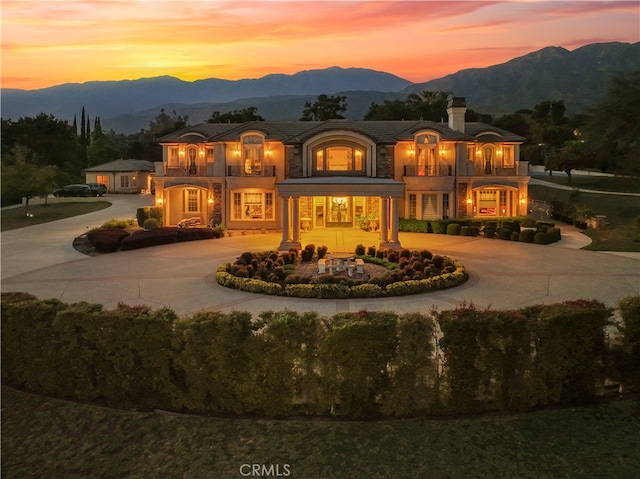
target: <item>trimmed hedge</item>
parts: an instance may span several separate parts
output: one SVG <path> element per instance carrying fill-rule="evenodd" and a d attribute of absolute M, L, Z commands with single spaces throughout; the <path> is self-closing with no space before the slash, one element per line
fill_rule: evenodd
<path fill-rule="evenodd" d="M 414 251 L 404 250 L 400 252 L 382 250 L 374 253 L 384 256 L 381 258 L 360 254 L 355 257 L 388 268 L 389 272 L 386 276 L 371 278 L 368 282 L 355 278 L 326 274 L 313 277 L 300 277 L 295 274 L 295 266 L 287 263 L 286 257 L 289 253 L 279 254 L 274 251 L 253 253 L 245 251 L 234 264 L 226 263 L 218 266 L 216 273 L 216 281 L 223 286 L 243 291 L 262 294 L 309 298 L 329 299 L 392 296 L 424 293 L 435 290 L 455 287 L 465 282 L 468 278 L 463 264 L 456 260 L 438 255 L 434 256 L 428 251 Z M 356 252 L 364 251 L 364 246 L 356 245 Z M 303 262 L 310 261 L 308 253 Z"/>
<path fill-rule="evenodd" d="M 541 244 L 546 244 L 559 241 L 561 237 L 559 228 L 555 228 L 555 223 L 536 221 L 528 217 L 510 217 L 497 219 L 472 219 L 423 220 L 399 219 L 399 231 L 469 236 L 478 236 L 481 232 L 485 238 L 493 238 L 497 237 L 503 240 L 516 241 Z M 521 225 L 537 228 L 535 232 L 522 234 Z M 548 237 L 540 236 L 538 242 L 534 241 L 534 233 L 545 233 Z"/>
<path fill-rule="evenodd" d="M 43 301 L 22 293 L 2 293 L 2 378 L 5 383 L 31 392 L 122 407 L 184 411 L 211 414 L 249 414 L 273 417 L 296 415 L 329 415 L 353 418 L 398 417 L 490 411 L 528 410 L 536 407 L 588 403 L 601 397 L 604 384 L 604 365 L 609 353 L 605 329 L 612 311 L 599 302 L 582 300 L 510 310 L 480 310 L 468 305 L 449 311 L 405 314 L 359 311 L 320 318 L 316 313 L 264 312 L 257 319 L 244 312 L 225 313 L 205 311 L 181 319 L 170 309 L 153 310 L 144 306 L 119 306 L 114 311 L 86 303 L 66 304 L 56 300 Z M 638 298 L 622 307 L 634 314 L 624 345 L 638 348 L 638 310 Z"/>

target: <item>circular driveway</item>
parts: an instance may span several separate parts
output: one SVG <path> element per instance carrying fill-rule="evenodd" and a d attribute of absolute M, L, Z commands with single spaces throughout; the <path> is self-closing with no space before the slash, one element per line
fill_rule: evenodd
<path fill-rule="evenodd" d="M 400 313 L 453 308 L 466 301 L 479 307 L 510 308 L 575 299 L 597 299 L 612 307 L 623 297 L 640 294 L 640 254 L 618 255 L 576 249 L 589 242 L 585 236 L 571 228 L 563 231 L 563 239 L 554 245 L 546 246 L 480 238 L 428 234 L 400 233 L 400 242 L 407 248 L 423 248 L 462 260 L 470 276 L 469 281 L 460 287 L 426 294 L 394 298 L 326 300 L 264 296 L 222 288 L 215 281 L 215 270 L 220 263 L 232 261 L 244 251 L 276 249 L 282 239 L 279 233 L 258 234 L 168 245 L 90 257 L 73 250 L 72 239 L 111 218 L 134 217 L 137 206 L 151 205 L 154 199 L 147 195 L 105 197 L 114 205 L 104 210 L 77 217 L 2 233 L 2 292 L 23 291 L 44 298 L 57 298 L 67 303 L 83 301 L 102 304 L 107 308 L 114 308 L 119 303 L 171 308 L 182 316 L 202 310 L 247 311 L 255 315 L 266 310 L 316 311 L 326 316 L 342 311 L 375 310 L 392 310 Z M 351 248 L 359 241 L 348 231 L 347 242 L 355 241 Z M 303 245 L 314 239 L 303 237 Z"/>

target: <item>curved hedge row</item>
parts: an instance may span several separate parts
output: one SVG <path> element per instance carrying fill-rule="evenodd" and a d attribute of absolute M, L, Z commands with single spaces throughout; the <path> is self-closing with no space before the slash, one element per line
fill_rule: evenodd
<path fill-rule="evenodd" d="M 283 285 L 279 282 L 235 276 L 230 271 L 232 266 L 230 262 L 219 266 L 216 273 L 216 281 L 222 286 L 247 292 L 271 295 L 308 298 L 331 299 L 360 298 L 368 298 L 417 294 L 454 287 L 464 283 L 468 278 L 463 264 L 455 259 L 443 257 L 445 261 L 452 263 L 454 271 L 423 279 L 403 279 L 387 284 L 376 284 L 371 282 L 343 281 L 329 283 L 297 284 L 287 284 Z M 382 264 L 377 258 L 364 255 L 355 256 L 371 263 Z"/>
<path fill-rule="evenodd" d="M 189 317 L 178 317 L 171 309 L 121 305 L 113 311 L 87 303 L 66 304 L 56 300 L 39 300 L 25 293 L 2 293 L 2 381 L 6 384 L 36 393 L 126 407 L 221 414 L 248 414 L 270 416 L 310 415 L 359 418 L 396 417 L 526 409 L 591 401 L 603 395 L 605 377 L 616 379 L 630 390 L 639 387 L 640 296 L 620 302 L 624 329 L 619 343 L 604 335 L 612 310 L 599 302 L 580 300 L 508 310 L 480 310 L 466 304 L 454 310 L 404 314 L 361 311 L 322 317 L 315 313 L 265 312 L 256 318 L 245 312 L 199 312 Z"/>

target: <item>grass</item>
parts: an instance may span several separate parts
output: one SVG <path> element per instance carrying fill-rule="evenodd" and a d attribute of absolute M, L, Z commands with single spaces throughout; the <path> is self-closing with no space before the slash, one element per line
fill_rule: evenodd
<path fill-rule="evenodd" d="M 538 175 L 533 178 L 575 188 L 580 188 L 605 191 L 636 193 L 640 193 L 640 178 L 615 176 L 616 177 L 576 175 L 572 175 L 571 183 L 568 183 L 568 176 L 564 173 L 555 172 L 553 176 L 546 175 L 544 176 Z"/>
<path fill-rule="evenodd" d="M 29 206 L 29 213 L 33 216 L 27 216 L 23 207 L 11 208 L 2 210 L 1 217 L 0 231 L 7 231 L 33 225 L 40 224 L 93 212 L 109 207 L 111 203 L 107 201 L 99 201 L 95 202 L 76 202 Z"/>
<path fill-rule="evenodd" d="M 290 477 L 306 479 L 379 478 L 491 478 L 548 479 L 563 478 L 633 478 L 640 469 L 638 402 L 627 400 L 594 406 L 530 413 L 469 418 L 372 422 L 282 421 L 196 417 L 115 410 L 45 398 L 2 388 L 2 477 L 39 477 L 72 479 L 109 478 L 149 479 L 160 478 L 238 478 L 241 464 L 279 464 L 281 476 L 287 463 Z"/>
<path fill-rule="evenodd" d="M 611 195 L 594 193 L 589 193 L 551 188 L 537 185 L 529 185 L 529 198 L 551 202 L 560 201 L 581 208 L 586 206 L 596 214 L 606 216 L 607 226 L 602 229 L 587 229 L 584 233 L 592 239 L 592 243 L 584 249 L 599 251 L 617 251 L 640 252 L 640 242 L 633 241 L 637 234 L 636 218 L 640 217 L 640 197 L 634 196 Z"/>

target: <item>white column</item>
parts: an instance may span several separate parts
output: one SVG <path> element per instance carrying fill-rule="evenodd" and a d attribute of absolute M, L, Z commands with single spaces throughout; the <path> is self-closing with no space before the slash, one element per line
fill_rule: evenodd
<path fill-rule="evenodd" d="M 281 216 L 282 236 L 282 240 L 281 244 L 284 245 L 289 241 L 289 197 L 281 197 Z"/>
<path fill-rule="evenodd" d="M 292 220 L 293 228 L 293 240 L 292 238 L 293 243 L 300 243 L 300 227 L 299 204 L 299 197 L 293 197 L 293 206 L 292 210 L 293 216 Z"/>
<path fill-rule="evenodd" d="M 389 218 L 388 197 L 381 197 L 381 221 L 380 225 L 381 239 L 381 243 L 387 243 L 388 241 Z"/>
<path fill-rule="evenodd" d="M 400 244 L 398 236 L 399 221 L 398 214 L 398 197 L 391 197 L 391 238 L 392 242 L 396 244 L 398 248 L 400 248 Z"/>

